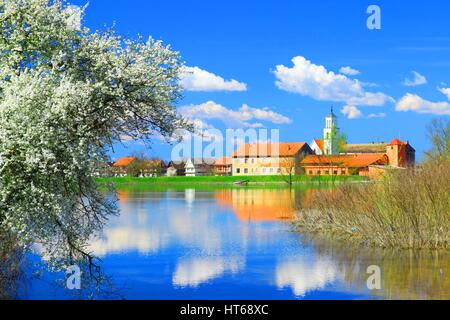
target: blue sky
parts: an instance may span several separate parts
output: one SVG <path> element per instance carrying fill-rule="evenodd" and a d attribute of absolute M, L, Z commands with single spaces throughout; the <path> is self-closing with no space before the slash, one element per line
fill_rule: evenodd
<path fill-rule="evenodd" d="M 101 29 L 114 23 L 118 33 L 132 38 L 139 34 L 162 40 L 179 52 L 191 72 L 184 99 L 179 102 L 180 110 L 211 127 L 222 130 L 241 126 L 252 127 L 279 128 L 282 141 L 310 141 L 314 138 L 321 138 L 325 117 L 332 105 L 339 117 L 339 126 L 347 135 L 350 143 L 381 141 L 389 141 L 396 137 L 409 141 L 417 149 L 419 159 L 429 147 L 426 137 L 426 126 L 434 117 L 449 117 L 450 111 L 450 80 L 450 1 L 420 1 L 233 1 L 92 0 L 87 8 L 85 22 L 92 29 Z M 367 16 L 366 9 L 371 3 L 381 7 L 381 30 L 369 30 L 366 25 Z M 157 140 L 151 149 L 144 149 L 148 155 L 169 158 L 171 147 Z M 113 159 L 144 148 L 140 143 L 126 143 L 127 147 L 116 146 Z M 86 2 L 76 0 L 71 3 L 79 5 Z"/>

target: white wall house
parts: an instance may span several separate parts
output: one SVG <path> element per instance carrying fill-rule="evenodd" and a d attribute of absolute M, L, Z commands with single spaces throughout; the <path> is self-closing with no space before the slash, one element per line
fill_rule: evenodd
<path fill-rule="evenodd" d="M 174 166 L 170 166 L 167 170 L 166 172 L 166 176 L 171 177 L 176 176 L 178 175 L 178 171 Z"/>
<path fill-rule="evenodd" d="M 212 165 L 208 165 L 204 160 L 200 159 L 188 159 L 185 166 L 186 173 L 185 175 L 189 177 L 202 176 L 210 175 L 213 169 Z"/>
<path fill-rule="evenodd" d="M 310 145 L 311 148 L 314 153 L 314 154 L 319 155 L 323 155 L 323 141 L 321 140 L 316 139 L 312 141 Z"/>

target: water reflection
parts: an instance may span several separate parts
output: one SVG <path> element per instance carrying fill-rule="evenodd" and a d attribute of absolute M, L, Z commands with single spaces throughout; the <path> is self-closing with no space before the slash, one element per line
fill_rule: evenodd
<path fill-rule="evenodd" d="M 412 250 L 401 250 L 373 248 L 364 248 L 344 242 L 337 242 L 330 238 L 302 238 L 302 243 L 312 247 L 319 257 L 332 260 L 337 270 L 344 278 L 346 284 L 360 290 L 365 288 L 367 279 L 367 267 L 373 265 L 380 266 L 382 273 L 382 289 L 369 292 L 370 297 L 386 299 L 450 299 L 450 251 Z"/>
<path fill-rule="evenodd" d="M 236 274 L 244 268 L 244 261 L 240 258 L 230 257 L 226 258 L 220 257 L 209 257 L 205 258 L 199 257 L 194 257 L 180 260 L 173 275 L 173 283 L 175 286 L 188 287 L 186 286 L 196 287 L 215 278 L 222 276 L 227 272 L 234 274 Z"/>
<path fill-rule="evenodd" d="M 313 262 L 307 260 L 305 257 L 299 256 L 300 257 L 289 258 L 285 258 L 278 262 L 275 273 L 276 277 L 276 283 L 279 289 L 280 288 L 290 287 L 295 295 L 301 297 L 305 296 L 310 291 L 319 290 L 325 288 L 326 286 L 334 283 L 340 275 L 339 275 L 336 267 L 332 260 L 327 257 L 320 258 Z"/>
<path fill-rule="evenodd" d="M 291 220 L 294 218 L 296 206 L 301 197 L 302 191 L 294 189 L 280 189 L 275 191 L 268 189 L 241 189 L 224 190 L 216 193 L 215 197 L 218 203 L 222 205 L 228 205 L 240 220 L 245 221 L 266 221 Z"/>
<path fill-rule="evenodd" d="M 292 232 L 291 220 L 295 217 L 295 208 L 311 200 L 314 189 L 261 189 L 239 188 L 214 191 L 199 191 L 194 189 L 153 192 L 133 192 L 125 190 L 118 192 L 121 215 L 111 220 L 101 235 L 92 239 L 90 250 L 102 259 L 106 272 L 111 275 L 117 286 L 128 288 L 122 293 L 125 298 L 152 299 L 287 299 L 303 298 L 307 299 L 400 298 L 441 299 L 450 298 L 450 258 L 448 252 L 423 252 L 393 251 L 358 247 L 328 239 L 312 238 Z M 379 265 L 382 270 L 382 291 L 369 291 L 366 286 L 367 275 L 366 270 L 369 265 Z"/>

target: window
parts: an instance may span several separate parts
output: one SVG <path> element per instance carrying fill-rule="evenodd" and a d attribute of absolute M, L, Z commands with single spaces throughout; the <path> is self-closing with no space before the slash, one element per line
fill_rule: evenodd
<path fill-rule="evenodd" d="M 270 168 L 270 173 L 273 173 L 273 168 Z"/>
<path fill-rule="evenodd" d="M 338 175 L 338 171 L 336 169 L 334 172 L 334 175 Z"/>
<path fill-rule="evenodd" d="M 237 174 L 240 174 L 241 171 L 240 168 L 237 168 L 236 171 Z"/>
<path fill-rule="evenodd" d="M 329 170 L 325 170 L 325 175 L 329 175 Z"/>
<path fill-rule="evenodd" d="M 313 171 L 311 170 L 309 170 L 309 175 L 313 175 Z"/>
<path fill-rule="evenodd" d="M 317 173 L 319 175 L 321 175 L 321 171 L 319 169 Z"/>
<path fill-rule="evenodd" d="M 245 174 L 248 174 L 248 168 L 245 168 L 244 171 Z"/>
<path fill-rule="evenodd" d="M 248 158 L 245 159 L 245 164 L 248 164 Z"/>
<path fill-rule="evenodd" d="M 252 160 L 252 164 L 254 164 L 255 163 L 255 159 L 253 158 Z"/>
<path fill-rule="evenodd" d="M 279 173 L 281 173 L 281 168 L 278 168 L 277 171 Z"/>

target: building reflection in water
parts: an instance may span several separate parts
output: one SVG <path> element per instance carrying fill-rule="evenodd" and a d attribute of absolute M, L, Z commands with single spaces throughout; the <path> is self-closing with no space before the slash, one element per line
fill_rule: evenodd
<path fill-rule="evenodd" d="M 219 205 L 230 207 L 236 215 L 241 221 L 272 221 L 285 220 L 289 221 L 294 219 L 295 215 L 295 211 L 299 201 L 302 191 L 294 189 L 253 189 L 240 188 L 236 189 L 223 190 L 216 193 L 215 197 Z"/>

